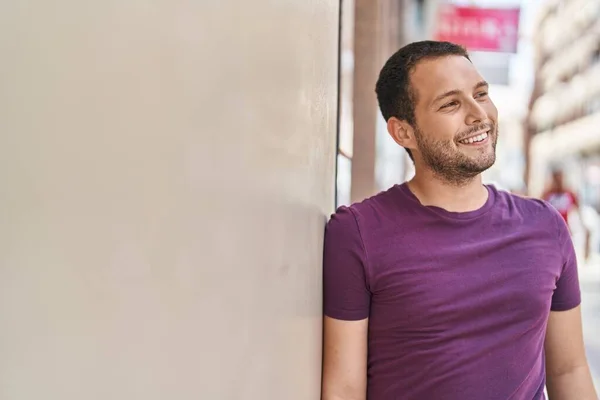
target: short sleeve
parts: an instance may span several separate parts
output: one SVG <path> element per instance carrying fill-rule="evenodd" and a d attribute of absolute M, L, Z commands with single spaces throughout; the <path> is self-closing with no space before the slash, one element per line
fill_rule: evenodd
<path fill-rule="evenodd" d="M 347 207 L 340 207 L 327 224 L 325 234 L 323 267 L 324 311 L 325 315 L 335 319 L 346 320 L 360 320 L 368 318 L 369 314 L 371 294 L 368 288 L 367 275 L 367 259 L 357 221 L 351 209 Z"/>
<path fill-rule="evenodd" d="M 557 228 L 558 242 L 562 257 L 562 268 L 560 276 L 556 284 L 556 288 L 552 298 L 551 311 L 565 311 L 577 307 L 581 302 L 581 295 L 579 283 L 577 259 L 569 230 L 563 218 L 557 212 L 552 209 Z"/>

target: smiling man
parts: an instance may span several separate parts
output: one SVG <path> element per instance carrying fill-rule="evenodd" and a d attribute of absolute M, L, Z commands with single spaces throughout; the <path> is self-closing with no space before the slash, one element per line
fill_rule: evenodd
<path fill-rule="evenodd" d="M 391 137 L 408 151 L 416 166 L 413 180 L 395 186 L 360 203 L 338 209 L 326 227 L 324 262 L 324 355 L 323 400 L 542 400 L 546 384 L 550 399 L 596 400 L 583 346 L 577 266 L 570 236 L 563 219 L 549 204 L 537 200 L 521 198 L 482 184 L 481 173 L 494 164 L 498 129 L 498 113 L 488 93 L 488 85 L 470 61 L 464 49 L 451 43 L 426 41 L 409 44 L 391 57 L 382 69 L 376 88 L 379 104 Z"/>

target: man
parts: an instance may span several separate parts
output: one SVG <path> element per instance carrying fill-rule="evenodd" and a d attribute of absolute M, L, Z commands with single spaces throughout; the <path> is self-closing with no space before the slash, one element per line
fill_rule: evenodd
<path fill-rule="evenodd" d="M 589 250 L 590 232 L 583 222 L 579 205 L 579 200 L 577 199 L 577 195 L 565 187 L 562 170 L 557 168 L 552 171 L 550 185 L 541 197 L 553 206 L 560 214 L 560 215 L 571 230 L 571 224 L 568 217 L 574 212 L 578 213 L 585 235 L 585 258 L 588 258 L 589 254 Z"/>
<path fill-rule="evenodd" d="M 546 201 L 550 203 L 561 215 L 568 225 L 568 217 L 571 212 L 578 209 L 578 203 L 577 196 L 571 191 L 567 189 L 564 185 L 563 172 L 559 169 L 554 169 L 551 174 L 551 180 L 550 185 L 542 197 Z"/>
<path fill-rule="evenodd" d="M 550 399 L 597 400 L 583 346 L 577 266 L 569 233 L 560 215 L 545 202 L 514 196 L 482 184 L 481 173 L 494 164 L 498 113 L 488 94 L 488 85 L 474 67 L 464 49 L 451 43 L 426 41 L 409 44 L 391 57 L 382 69 L 375 91 L 391 137 L 408 151 L 415 164 L 415 178 L 359 203 L 338 209 L 327 225 L 324 256 L 324 351 L 323 400 L 543 400 L 546 382 Z"/>
<path fill-rule="evenodd" d="M 571 227 L 569 216 L 574 212 L 579 213 L 579 217 L 583 227 L 586 239 L 585 244 L 585 257 L 588 258 L 589 248 L 590 232 L 582 221 L 579 204 L 576 194 L 565 187 L 564 183 L 563 172 L 559 169 L 554 169 L 551 174 L 551 180 L 550 185 L 541 198 L 551 204 L 560 214 L 570 229 Z"/>

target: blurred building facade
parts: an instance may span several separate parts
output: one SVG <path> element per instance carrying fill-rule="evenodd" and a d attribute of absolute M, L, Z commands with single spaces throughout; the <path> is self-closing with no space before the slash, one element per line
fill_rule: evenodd
<path fill-rule="evenodd" d="M 374 89 L 380 68 L 397 49 L 408 42 L 429 37 L 433 24 L 433 20 L 438 0 L 343 0 L 341 12 L 341 37 L 339 119 L 339 131 L 337 165 L 337 205 L 348 204 L 363 199 L 392 184 L 402 180 L 406 173 L 408 162 L 404 150 L 395 144 L 387 133 L 385 123 L 379 111 Z"/>
<path fill-rule="evenodd" d="M 529 35 L 522 32 L 535 12 L 536 5 L 519 0 L 508 0 L 499 5 L 497 1 L 489 0 L 468 1 L 440 0 L 344 0 L 342 4 L 341 37 L 339 132 L 337 166 L 337 205 L 350 204 L 412 177 L 413 165 L 406 152 L 389 137 L 385 122 L 379 112 L 374 89 L 379 71 L 389 56 L 403 45 L 416 40 L 438 39 L 442 27 L 455 23 L 449 32 L 455 32 L 459 20 L 449 21 L 442 16 L 446 6 L 468 8 L 475 14 L 489 14 L 492 18 L 509 9 L 521 11 L 520 21 L 510 27 L 520 31 L 511 50 L 483 50 L 477 47 L 467 47 L 476 66 L 492 86 L 492 95 L 499 108 L 502 137 L 497 149 L 498 160 L 495 166 L 484 174 L 484 180 L 502 188 L 520 192 L 525 190 L 524 171 L 526 167 L 524 138 L 524 128 L 527 117 L 527 102 L 533 83 L 532 48 Z"/>
<path fill-rule="evenodd" d="M 531 98 L 527 129 L 528 165 L 527 177 L 529 193 L 536 196 L 541 194 L 546 184 L 549 171 L 553 168 L 559 168 L 563 170 L 570 186 L 578 192 L 583 202 L 600 209 L 600 0 L 548 0 L 540 7 L 533 40 L 535 48 L 535 85 Z"/>

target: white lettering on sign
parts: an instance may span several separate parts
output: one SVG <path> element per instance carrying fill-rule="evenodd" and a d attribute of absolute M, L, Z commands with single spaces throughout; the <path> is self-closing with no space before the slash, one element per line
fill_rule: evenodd
<path fill-rule="evenodd" d="M 492 18 L 487 19 L 463 19 L 445 20 L 441 21 L 438 27 L 441 34 L 450 36 L 467 37 L 485 37 L 491 39 L 501 36 L 516 36 L 516 29 L 511 23 L 504 23 Z"/>

